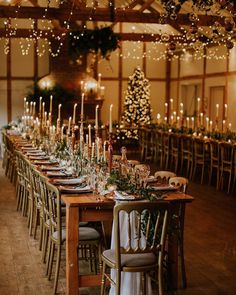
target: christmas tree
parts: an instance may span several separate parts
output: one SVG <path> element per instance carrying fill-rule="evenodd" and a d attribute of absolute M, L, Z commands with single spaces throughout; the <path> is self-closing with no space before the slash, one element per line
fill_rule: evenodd
<path fill-rule="evenodd" d="M 132 76 L 129 77 L 128 87 L 126 91 L 125 99 L 124 104 L 124 111 L 122 117 L 122 125 L 128 125 L 132 127 L 138 127 L 142 125 L 150 124 L 152 119 L 151 118 L 151 114 L 152 110 L 150 104 L 150 87 L 149 80 L 145 78 L 143 71 L 138 66 L 134 72 Z M 124 135 L 128 138 L 138 139 L 138 130 L 126 130 Z"/>

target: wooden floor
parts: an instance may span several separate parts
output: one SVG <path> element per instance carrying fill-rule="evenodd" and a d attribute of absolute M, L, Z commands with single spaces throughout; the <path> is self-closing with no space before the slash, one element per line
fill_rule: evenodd
<path fill-rule="evenodd" d="M 236 295 L 236 196 L 229 196 L 224 193 L 217 192 L 213 187 L 191 183 L 189 187 L 189 193 L 195 197 L 195 201 L 187 206 L 185 234 L 186 256 L 186 260 L 188 283 L 188 287 L 186 290 L 180 289 L 174 294 L 183 295 Z M 41 254 L 38 249 L 38 242 L 29 237 L 26 224 L 26 218 L 21 216 L 21 214 L 15 210 L 15 195 L 14 188 L 5 177 L 2 169 L 0 167 L 0 295 L 16 295 L 20 294 L 35 295 L 44 295 L 51 294 L 52 290 L 52 282 L 48 281 L 44 274 L 45 266 L 41 261 Z M 58 287 L 59 294 L 65 294 L 65 264 L 63 261 L 60 276 L 59 289 Z M 80 294 L 98 294 L 99 290 L 88 290 L 84 289 Z"/>

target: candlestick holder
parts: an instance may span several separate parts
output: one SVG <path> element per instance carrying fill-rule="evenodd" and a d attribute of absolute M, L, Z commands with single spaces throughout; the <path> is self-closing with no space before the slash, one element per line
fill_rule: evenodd
<path fill-rule="evenodd" d="M 112 168 L 112 162 L 113 152 L 112 137 L 112 132 L 109 132 L 108 148 L 109 160 L 108 165 L 109 173 L 111 172 Z"/>

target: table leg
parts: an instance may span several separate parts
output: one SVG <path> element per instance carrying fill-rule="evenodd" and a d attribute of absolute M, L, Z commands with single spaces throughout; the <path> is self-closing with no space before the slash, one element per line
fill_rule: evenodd
<path fill-rule="evenodd" d="M 67 206 L 66 211 L 66 271 L 67 291 L 67 295 L 78 295 L 79 293 L 79 284 L 78 280 L 79 274 L 78 259 L 78 255 L 77 250 L 79 237 L 78 236 L 79 213 L 78 207 L 75 207 Z"/>

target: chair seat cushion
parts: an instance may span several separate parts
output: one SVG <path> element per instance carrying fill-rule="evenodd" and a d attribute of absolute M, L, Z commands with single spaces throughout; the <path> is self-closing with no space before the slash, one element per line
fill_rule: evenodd
<path fill-rule="evenodd" d="M 138 254 L 121 254 L 121 266 L 124 267 L 138 267 L 152 265 L 156 263 L 157 263 L 157 257 L 152 253 L 142 253 Z M 115 256 L 115 250 L 111 249 L 110 249 L 103 251 L 103 256 L 112 263 L 115 264 L 116 261 Z"/>
<path fill-rule="evenodd" d="M 99 233 L 96 229 L 90 227 L 82 226 L 84 227 L 79 227 L 79 240 L 82 241 L 87 241 L 98 240 L 100 238 L 100 234 Z M 66 239 L 66 229 L 62 229 L 62 233 L 61 238 L 63 243 Z M 54 240 L 57 240 L 58 238 L 58 231 L 54 232 L 52 236 Z"/>

